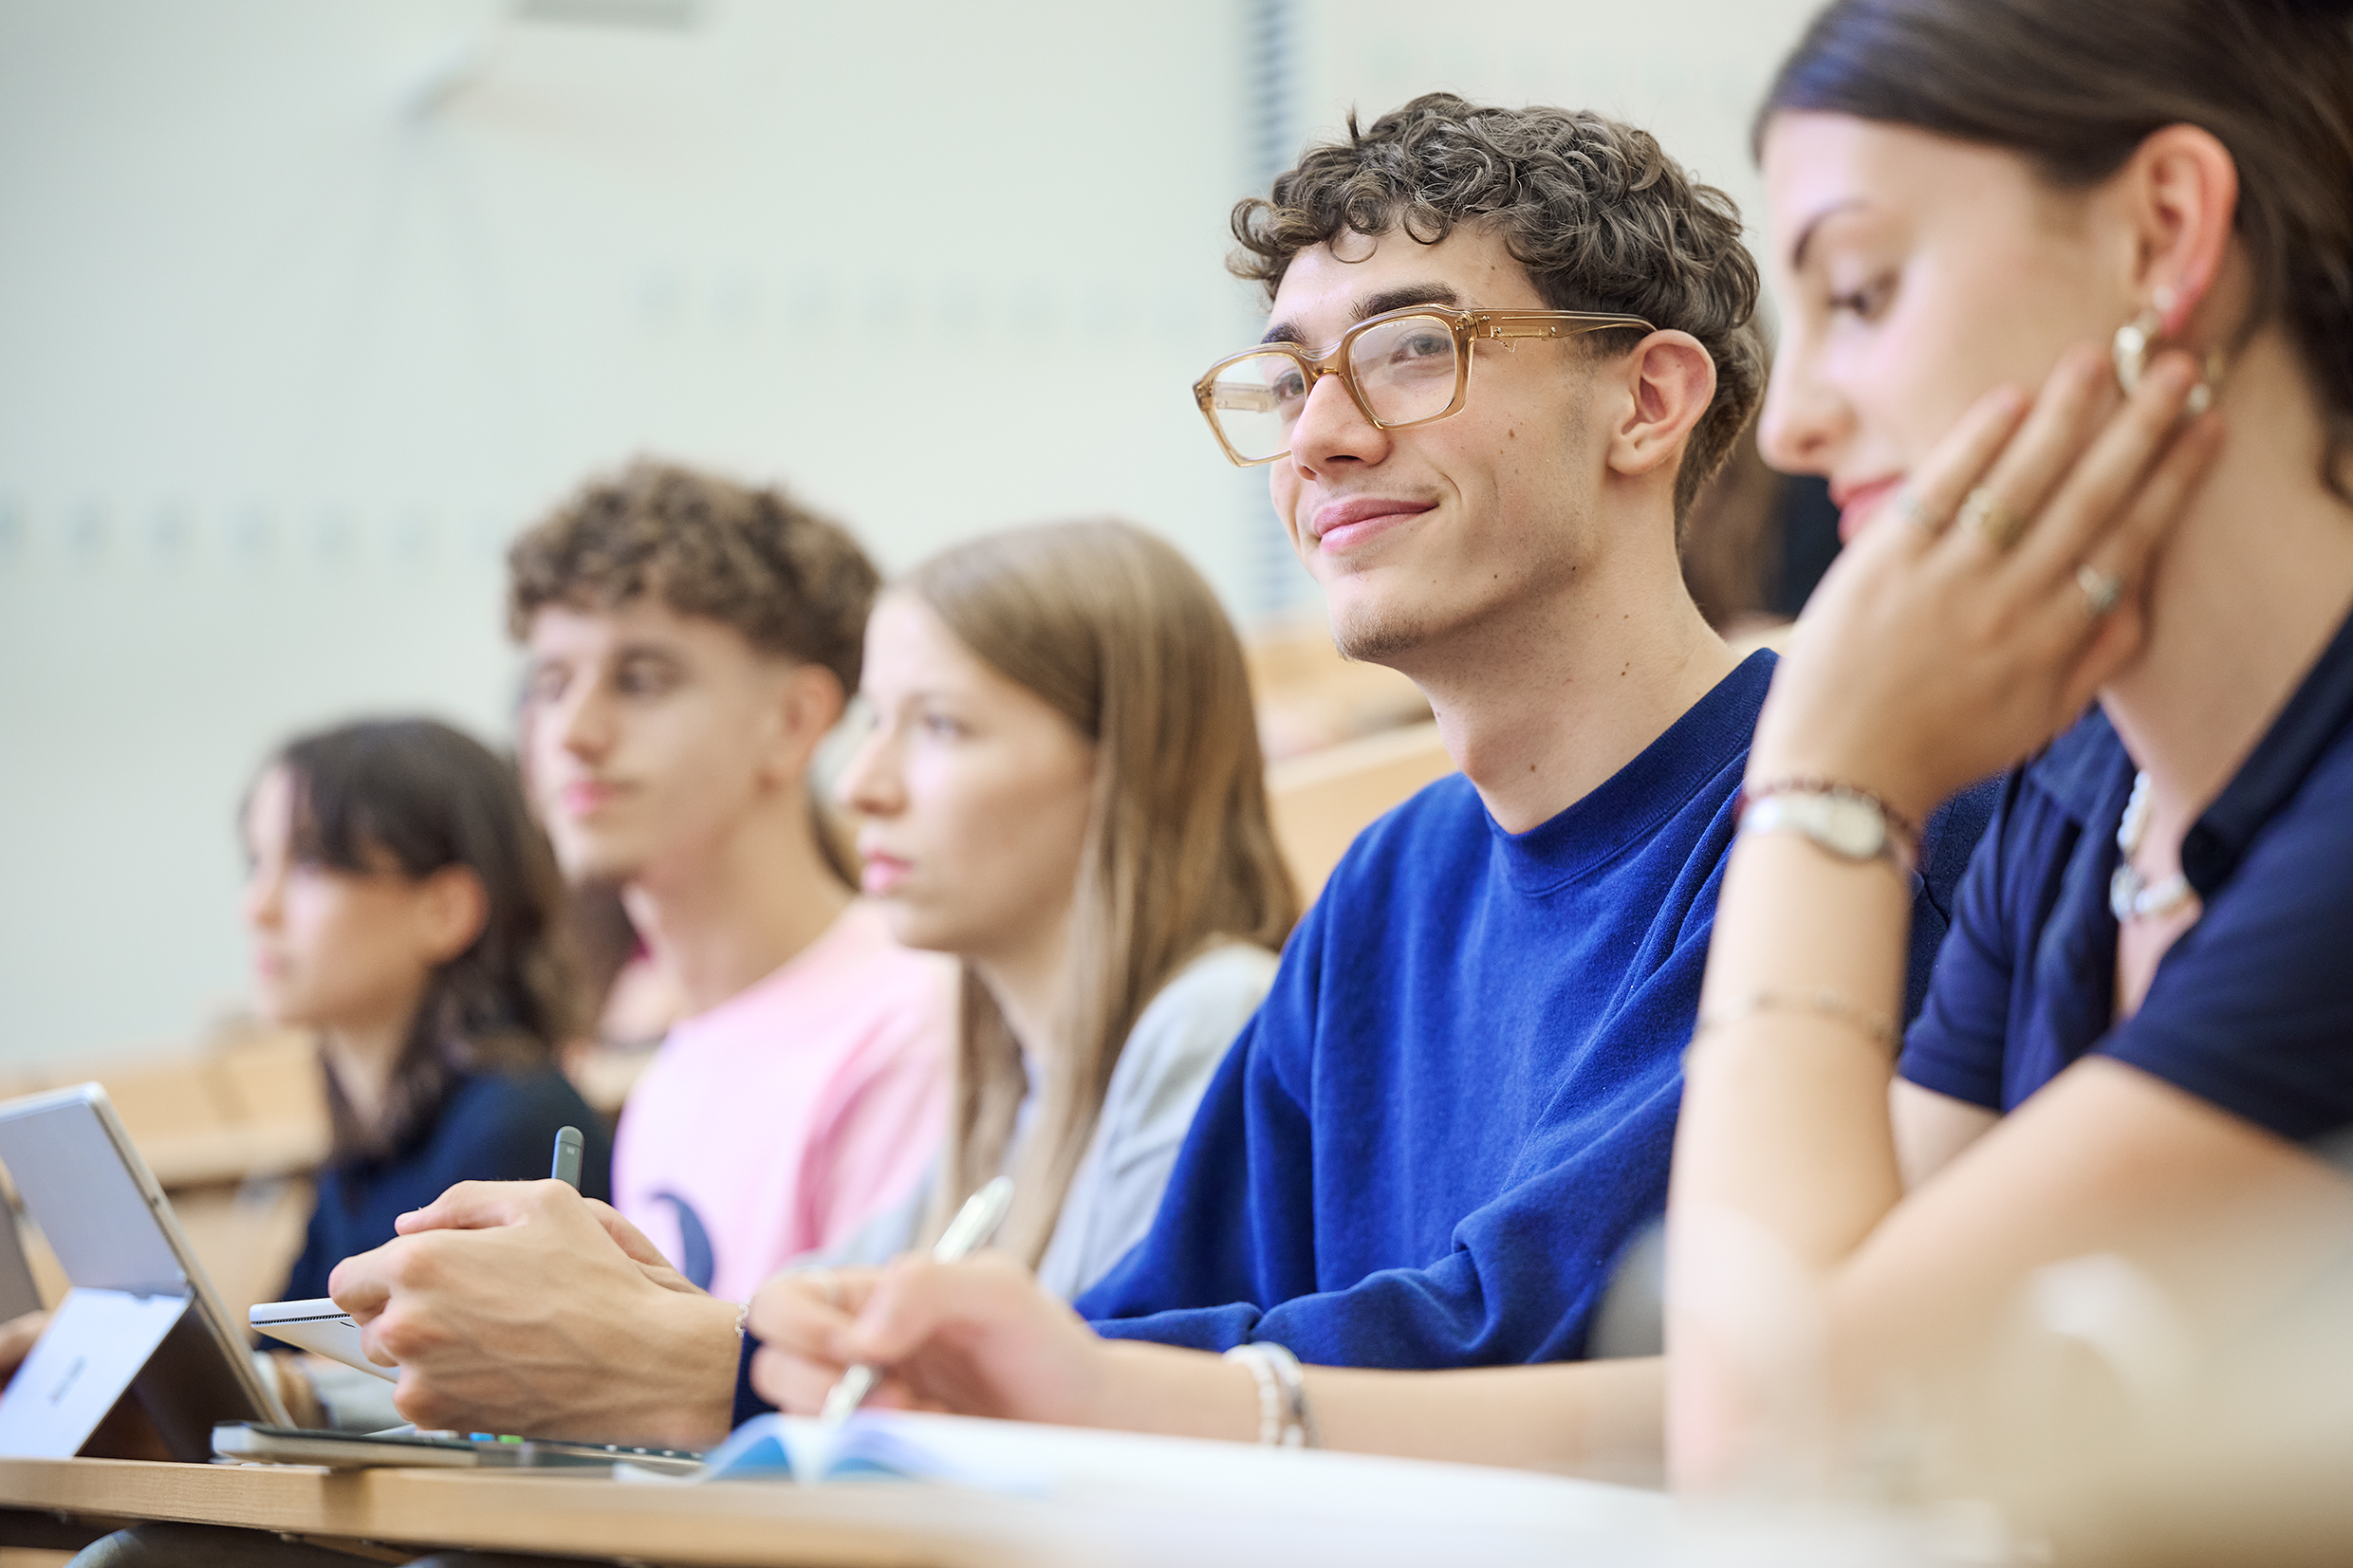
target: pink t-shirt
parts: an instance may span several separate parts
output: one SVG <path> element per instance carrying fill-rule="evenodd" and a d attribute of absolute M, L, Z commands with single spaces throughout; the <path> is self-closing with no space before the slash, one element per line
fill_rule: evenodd
<path fill-rule="evenodd" d="M 929 1168 L 944 1132 L 956 973 L 953 961 L 901 948 L 890 937 L 879 910 L 861 900 L 807 949 L 743 992 L 674 1025 L 627 1099 L 614 1145 L 615 1205 L 685 1273 L 721 1299 L 743 1301 L 789 1258 L 843 1241 L 873 1215 L 905 1197 Z"/>

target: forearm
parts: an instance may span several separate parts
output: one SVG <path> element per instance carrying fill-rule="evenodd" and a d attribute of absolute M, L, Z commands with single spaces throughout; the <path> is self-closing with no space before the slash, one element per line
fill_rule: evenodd
<path fill-rule="evenodd" d="M 1397 1372 L 1313 1366 L 1303 1369 L 1309 1404 L 1325 1448 L 1343 1450 L 1531 1468 L 1655 1484 L 1661 1468 L 1664 1362 L 1648 1359 L 1436 1372 Z M 1240 1443 L 1260 1440 L 1260 1404 L 1257 1379 L 1247 1367 L 1203 1353 L 1144 1343 L 1106 1344 L 1104 1392 L 1094 1425 Z"/>
<path fill-rule="evenodd" d="M 1732 1211 L 1762 1228 L 1808 1272 L 1821 1276 L 1850 1255 L 1901 1195 L 1887 1108 L 1891 1043 L 1873 1039 L 1863 1018 L 1892 1025 L 1901 1017 L 1909 900 L 1907 883 L 1882 862 L 1844 862 L 1794 834 L 1744 837 L 1733 852 L 1721 895 L 1676 1146 L 1673 1203 Z"/>
<path fill-rule="evenodd" d="M 1662 1471 L 1664 1360 L 1652 1357 L 1439 1372 L 1393 1372 L 1315 1367 L 1306 1370 L 1306 1387 L 1325 1447 L 1406 1457 L 1537 1469 L 1641 1485 L 1658 1485 Z"/>

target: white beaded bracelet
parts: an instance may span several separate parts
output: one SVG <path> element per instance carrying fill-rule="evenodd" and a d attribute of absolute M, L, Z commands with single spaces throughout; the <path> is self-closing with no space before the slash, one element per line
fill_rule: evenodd
<path fill-rule="evenodd" d="M 1257 1385 L 1260 1411 L 1259 1442 L 1263 1446 L 1322 1448 L 1321 1436 L 1308 1403 L 1300 1362 L 1284 1345 L 1271 1341 L 1255 1341 L 1235 1346 L 1225 1353 L 1225 1358 L 1248 1366 Z"/>

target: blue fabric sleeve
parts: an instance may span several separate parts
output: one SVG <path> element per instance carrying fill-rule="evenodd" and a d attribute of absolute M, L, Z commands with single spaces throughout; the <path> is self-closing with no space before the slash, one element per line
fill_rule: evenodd
<path fill-rule="evenodd" d="M 730 1419 L 731 1430 L 761 1415 L 775 1413 L 777 1408 L 765 1401 L 754 1390 L 750 1376 L 751 1362 L 762 1342 L 747 1330 L 742 1334 L 732 1407 Z"/>
<path fill-rule="evenodd" d="M 1102 1334 L 1216 1351 L 1257 1337 L 1279 1341 L 1308 1363 L 1417 1369 L 1539 1361 L 1581 1356 L 1592 1313 L 1625 1240 L 1661 1211 L 1680 1087 L 1679 1052 L 1695 1012 L 1706 946 L 1703 923 L 1630 995 L 1591 1041 L 1595 1061 L 1623 1064 L 1619 1092 L 1586 1113 L 1562 1106 L 1521 1158 L 1523 1178 L 1454 1224 L 1449 1250 L 1422 1266 L 1381 1269 L 1343 1289 L 1319 1289 L 1314 1275 L 1313 1134 L 1281 1042 L 1293 1036 L 1307 963 L 1288 964 L 1266 1009 L 1213 1083 L 1153 1232 L 1078 1308 Z M 1225 1303 L 1153 1313 L 1152 1304 L 1173 1301 Z M 1327 1193 L 1325 1209 L 1345 1209 L 1347 1194 Z"/>
<path fill-rule="evenodd" d="M 1935 959 L 1935 969 L 1922 1010 L 1909 1029 L 1898 1070 L 1903 1079 L 1924 1088 L 1992 1111 L 2002 1109 L 2004 1057 L 2016 965 L 2012 938 L 2003 908 L 2002 880 L 2010 847 L 2010 824 L 2024 776 L 2023 769 L 2000 783 L 1991 819 L 1959 883 L 1952 927 Z"/>
<path fill-rule="evenodd" d="M 1968 787 L 1949 800 L 1924 823 L 1919 850 L 1920 881 L 1914 903 L 1911 926 L 1905 1012 L 1906 1024 L 1918 1017 L 1923 1009 L 1939 952 L 1956 918 L 1960 888 L 1977 844 L 1982 840 L 2002 796 L 2003 781 L 1997 777 Z"/>
<path fill-rule="evenodd" d="M 2178 939 L 2160 964 L 2140 1009 L 2094 1049 L 2135 1066 L 2288 1139 L 2304 1142 L 2353 1123 L 2353 748 L 2342 748 L 2308 779 L 2292 805 L 2263 829 L 2200 920 Z"/>

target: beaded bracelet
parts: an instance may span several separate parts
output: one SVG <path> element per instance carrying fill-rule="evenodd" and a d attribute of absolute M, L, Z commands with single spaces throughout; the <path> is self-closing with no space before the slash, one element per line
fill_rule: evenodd
<path fill-rule="evenodd" d="M 1322 1448 L 1321 1436 L 1307 1400 L 1302 1370 L 1296 1357 L 1284 1345 L 1271 1341 L 1253 1341 L 1235 1346 L 1225 1353 L 1225 1358 L 1249 1367 L 1257 1385 L 1260 1412 L 1259 1443 L 1263 1446 Z"/>
<path fill-rule="evenodd" d="M 1823 988 L 1809 991 L 1759 990 L 1729 1009 L 1699 1018 L 1694 1032 L 1694 1042 L 1708 1032 L 1767 1013 L 1806 1013 L 1843 1024 L 1862 1034 L 1891 1055 L 1900 1047 L 1900 1035 L 1893 1020 L 1862 1009 L 1835 989 Z"/>

